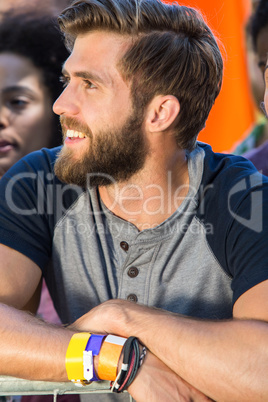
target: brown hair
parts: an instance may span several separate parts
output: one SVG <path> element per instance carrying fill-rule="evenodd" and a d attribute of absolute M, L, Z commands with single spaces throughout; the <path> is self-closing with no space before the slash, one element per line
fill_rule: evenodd
<path fill-rule="evenodd" d="M 198 133 L 203 129 L 209 113 L 221 88 L 223 69 L 223 63 L 220 51 L 213 33 L 204 21 L 203 17 L 195 9 L 173 3 L 172 5 L 163 3 L 159 0 L 76 0 L 62 14 L 59 18 L 60 27 L 65 34 L 67 46 L 71 49 L 76 37 L 80 34 L 95 30 L 106 30 L 133 37 L 132 44 L 119 64 L 123 78 L 131 82 L 133 102 L 140 107 L 146 107 L 155 95 L 173 95 L 180 101 L 180 111 L 174 126 L 178 147 L 193 150 Z"/>

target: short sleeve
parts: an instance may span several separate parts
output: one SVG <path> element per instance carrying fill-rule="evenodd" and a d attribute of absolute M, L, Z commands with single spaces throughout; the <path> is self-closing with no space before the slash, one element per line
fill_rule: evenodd
<path fill-rule="evenodd" d="M 33 153 L 22 159 L 9 170 L 3 177 L 0 182 L 0 243 L 16 250 L 30 258 L 43 270 L 50 259 L 53 224 L 54 218 L 53 213 L 49 216 L 53 206 L 51 205 L 52 199 L 49 195 L 55 187 L 55 177 L 53 173 L 53 152 L 42 150 Z"/>

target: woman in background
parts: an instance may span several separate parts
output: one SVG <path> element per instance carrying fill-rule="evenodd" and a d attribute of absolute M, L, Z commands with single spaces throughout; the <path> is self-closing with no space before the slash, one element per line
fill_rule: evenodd
<path fill-rule="evenodd" d="M 52 105 L 64 88 L 60 80 L 62 66 L 69 54 L 65 47 L 62 36 L 58 28 L 56 18 L 42 13 L 11 10 L 1 15 L 0 22 L 0 179 L 7 170 L 21 158 L 27 154 L 43 147 L 55 147 L 62 143 L 61 130 L 58 117 L 52 112 Z M 37 313 L 45 320 L 57 324 L 61 324 L 53 305 L 46 286 L 43 281 L 40 304 Z M 25 396 L 21 398 L 21 402 L 52 402 L 54 396 Z M 76 402 L 80 400 L 79 395 L 63 395 L 58 397 L 59 402 Z"/>
<path fill-rule="evenodd" d="M 63 89 L 59 78 L 61 73 L 62 65 L 68 56 L 62 37 L 57 27 L 55 19 L 50 16 L 38 15 L 34 13 L 16 14 L 9 12 L 4 14 L 0 26 L 0 178 L 15 162 L 28 153 L 43 147 L 53 147 L 61 144 L 61 135 L 58 117 L 52 112 L 52 105 Z"/>
<path fill-rule="evenodd" d="M 60 79 L 62 65 L 68 56 L 66 48 L 55 17 L 34 12 L 17 13 L 11 10 L 2 15 L 0 26 L 0 178 L 14 164 L 21 158 L 27 154 L 43 147 L 54 147 L 61 144 L 61 131 L 58 117 L 52 112 L 52 105 L 63 89 Z M 54 309 L 46 287 L 43 282 L 40 305 L 38 313 L 45 320 L 55 323 L 59 323 L 58 317 Z"/>

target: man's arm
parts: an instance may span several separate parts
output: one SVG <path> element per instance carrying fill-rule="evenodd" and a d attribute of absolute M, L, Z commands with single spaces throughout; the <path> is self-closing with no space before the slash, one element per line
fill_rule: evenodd
<path fill-rule="evenodd" d="M 20 253 L 4 245 L 0 244 L 0 275 L 1 279 L 0 284 L 0 302 L 21 309 L 35 298 L 38 300 L 38 287 L 41 280 L 41 270 L 36 264 L 27 257 Z"/>
<path fill-rule="evenodd" d="M 68 381 L 65 366 L 65 356 L 69 341 L 74 332 L 69 329 L 62 328 L 47 324 L 28 313 L 17 310 L 23 308 L 31 302 L 36 305 L 36 298 L 38 301 L 38 288 L 41 277 L 41 271 L 39 267 L 28 258 L 16 251 L 0 244 L 0 315 L 1 319 L 0 326 L 0 375 L 8 375 L 33 380 Z"/>
<path fill-rule="evenodd" d="M 146 360 L 139 370 L 134 382 L 128 387 L 128 391 L 137 402 L 163 402 L 161 401 L 169 402 L 173 402 L 177 401 L 182 402 L 207 402 L 212 400 L 207 397 L 177 375 L 160 360 L 154 355 L 151 352 L 147 351 Z"/>
<path fill-rule="evenodd" d="M 268 296 L 268 280 L 254 287 L 239 298 L 234 307 L 234 315 L 235 319 L 227 321 L 204 321 L 180 316 L 161 310 L 138 305 L 121 300 L 115 300 L 107 302 L 94 309 L 75 323 L 80 330 L 85 330 L 89 321 L 92 330 L 112 333 L 127 337 L 131 335 L 137 336 L 149 349 L 155 355 L 171 369 L 189 383 L 211 398 L 218 401 L 261 401 L 267 399 L 268 391 Z"/>
<path fill-rule="evenodd" d="M 41 277 L 41 272 L 38 266 L 25 256 L 7 247 L 0 245 L 1 260 L 0 265 L 0 273 L 3 279 L 0 284 L 0 314 L 1 318 L 0 327 L 0 375 L 8 375 L 33 380 L 64 381 L 68 380 L 65 367 L 65 357 L 67 348 L 72 335 L 78 331 L 70 328 L 62 328 L 45 323 L 32 315 L 18 310 L 33 300 Z M 203 395 L 180 378 L 155 356 L 148 352 L 146 364 L 141 369 L 142 376 L 138 378 L 137 386 L 132 388 L 137 401 L 162 400 L 168 401 L 181 400 L 187 401 L 192 400 L 204 402 L 209 400 Z M 148 387 L 148 383 L 153 383 L 156 379 L 158 384 Z M 97 370 L 98 358 L 94 359 L 95 369 Z M 9 304 L 15 307 L 5 305 Z"/>
<path fill-rule="evenodd" d="M 1 318 L 0 329 L 0 356 L 1 360 L 0 371 L 0 375 L 7 375 L 32 380 L 57 381 L 68 381 L 65 366 L 65 355 L 70 340 L 74 332 L 67 329 L 45 323 L 39 319 L 26 312 L 20 311 L 12 307 L 0 303 L 0 314 Z"/>

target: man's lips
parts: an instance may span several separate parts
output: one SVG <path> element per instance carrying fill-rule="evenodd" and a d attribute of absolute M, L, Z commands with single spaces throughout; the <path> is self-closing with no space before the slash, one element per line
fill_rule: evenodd
<path fill-rule="evenodd" d="M 85 140 L 84 139 L 78 138 L 72 138 L 66 137 L 64 143 L 65 144 L 68 146 L 74 145 L 80 143 L 81 143 Z"/>
<path fill-rule="evenodd" d="M 7 153 L 12 150 L 14 149 L 15 145 L 5 140 L 0 140 L 0 153 L 2 154 Z"/>

